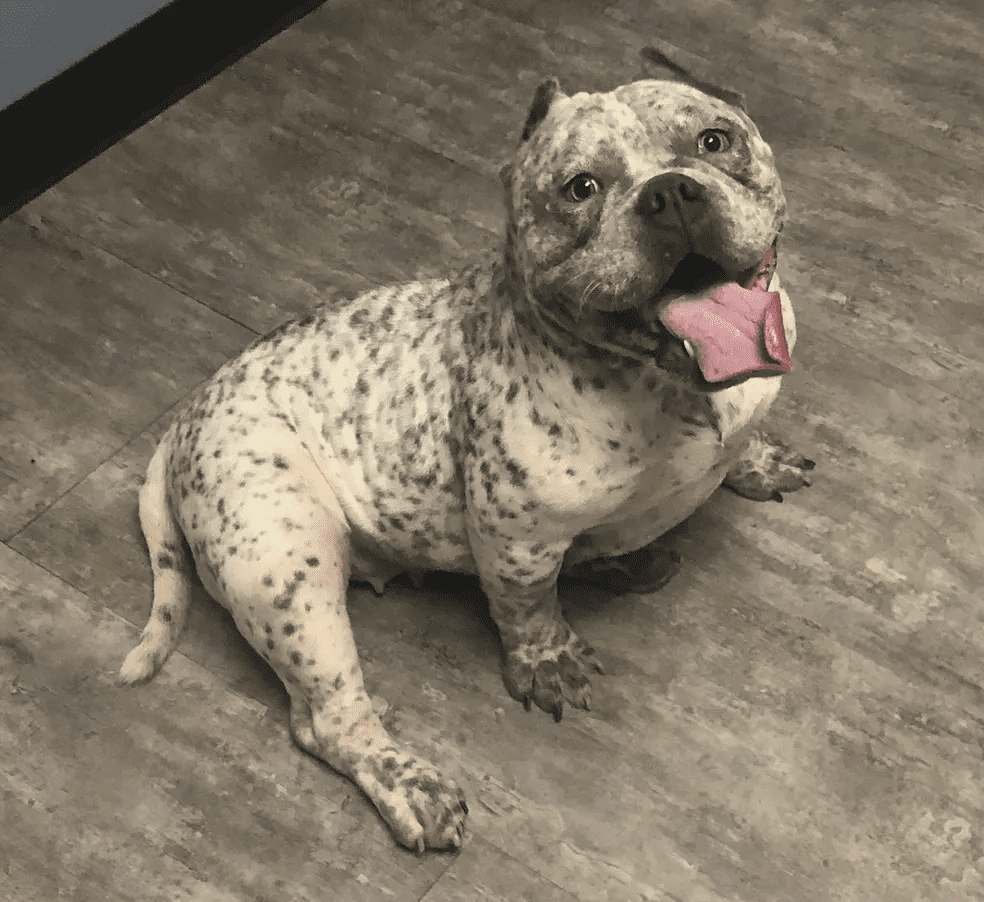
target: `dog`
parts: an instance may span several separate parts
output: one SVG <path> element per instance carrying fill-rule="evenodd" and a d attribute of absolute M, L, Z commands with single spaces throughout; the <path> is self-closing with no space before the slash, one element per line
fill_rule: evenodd
<path fill-rule="evenodd" d="M 590 707 L 590 673 L 603 671 L 597 653 L 566 624 L 556 594 L 559 573 L 612 581 L 619 588 L 659 588 L 680 562 L 656 541 L 724 484 L 762 501 L 809 484 L 812 462 L 754 430 L 778 393 L 796 339 L 793 309 L 774 272 L 775 248 L 787 208 L 772 154 L 736 95 L 698 81 L 653 49 L 645 50 L 646 77 L 606 93 L 565 95 L 554 78 L 538 87 L 516 152 L 502 171 L 508 216 L 504 247 L 453 277 L 387 287 L 327 305 L 257 341 L 194 393 L 158 445 L 139 496 L 140 520 L 153 564 L 154 597 L 149 621 L 120 670 L 122 684 L 142 683 L 156 674 L 176 645 L 187 615 L 193 572 L 285 684 L 290 700 L 290 731 L 298 746 L 352 779 L 370 797 L 400 843 L 413 850 L 460 848 L 468 809 L 460 787 L 385 732 L 365 689 L 345 603 L 349 579 L 370 583 L 379 593 L 395 575 L 439 570 L 478 575 L 502 640 L 505 686 L 515 699 L 560 718 L 565 704 Z"/>

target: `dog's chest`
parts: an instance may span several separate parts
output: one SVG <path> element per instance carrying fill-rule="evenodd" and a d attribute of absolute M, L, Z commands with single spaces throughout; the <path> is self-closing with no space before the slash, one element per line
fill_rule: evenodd
<path fill-rule="evenodd" d="M 640 368 L 624 380 L 592 381 L 564 367 L 537 375 L 534 389 L 507 406 L 503 420 L 503 439 L 509 455 L 521 463 L 527 475 L 527 493 L 544 514 L 551 515 L 577 534 L 600 523 L 629 518 L 659 505 L 661 499 L 700 479 L 714 467 L 725 451 L 718 428 L 720 417 L 708 397 L 686 391 L 654 366 Z"/>
<path fill-rule="evenodd" d="M 767 408 L 777 388 L 762 380 L 711 394 L 692 390 L 651 363 L 602 378 L 587 376 L 558 361 L 532 378 L 533 390 L 522 392 L 506 409 L 503 423 L 503 443 L 509 456 L 521 462 L 526 474 L 527 494 L 542 511 L 576 535 L 600 524 L 631 520 L 647 512 L 657 511 L 664 500 L 684 495 L 691 489 L 704 497 L 694 499 L 694 507 L 706 497 L 707 474 L 720 469 L 743 439 L 749 425 Z"/>

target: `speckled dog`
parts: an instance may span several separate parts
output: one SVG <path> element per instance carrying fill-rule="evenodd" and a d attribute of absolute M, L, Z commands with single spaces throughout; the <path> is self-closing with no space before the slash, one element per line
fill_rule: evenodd
<path fill-rule="evenodd" d="M 287 686 L 292 733 L 298 745 L 353 779 L 371 798 L 402 844 L 415 849 L 460 847 L 467 810 L 461 789 L 386 733 L 365 692 L 344 598 L 350 577 L 381 588 L 401 571 L 442 570 L 478 574 L 501 635 L 506 686 L 514 698 L 560 717 L 564 703 L 589 707 L 589 671 L 602 671 L 594 651 L 564 622 L 556 585 L 561 569 L 656 588 L 676 563 L 653 542 L 702 503 L 723 480 L 750 497 L 766 499 L 808 483 L 809 461 L 751 432 L 779 391 L 783 361 L 756 348 L 795 341 L 792 309 L 771 275 L 772 251 L 786 208 L 770 149 L 731 95 L 702 85 L 649 50 L 650 77 L 605 94 L 563 95 L 554 79 L 539 87 L 514 158 L 503 170 L 509 218 L 504 250 L 449 280 L 406 283 L 330 304 L 258 341 L 199 390 L 159 443 L 140 494 L 140 516 L 153 566 L 154 600 L 149 622 L 120 671 L 123 683 L 151 679 L 174 648 L 186 618 L 192 569 Z M 693 361 L 730 355 L 696 299 L 758 281 L 748 297 L 774 301 L 781 328 L 762 335 L 759 315 L 748 319 L 759 338 L 743 340 L 761 362 L 711 382 Z M 689 302 L 710 333 L 665 325 Z"/>

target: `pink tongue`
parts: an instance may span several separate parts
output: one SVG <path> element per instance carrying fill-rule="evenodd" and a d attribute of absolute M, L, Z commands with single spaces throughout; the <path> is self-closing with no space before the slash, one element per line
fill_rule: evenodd
<path fill-rule="evenodd" d="M 676 337 L 688 341 L 703 375 L 708 382 L 718 382 L 742 375 L 776 375 L 790 372 L 792 365 L 785 338 L 780 294 L 759 287 L 745 288 L 731 282 L 714 290 L 709 298 L 689 300 L 681 298 L 670 302 L 660 315 L 660 320 Z"/>

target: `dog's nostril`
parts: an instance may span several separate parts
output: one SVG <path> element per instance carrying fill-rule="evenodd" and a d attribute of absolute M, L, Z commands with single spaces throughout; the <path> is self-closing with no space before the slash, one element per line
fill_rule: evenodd
<path fill-rule="evenodd" d="M 659 193 L 654 193 L 651 199 L 651 203 L 650 204 L 652 212 L 659 214 L 665 211 L 667 205 L 663 195 Z"/>
<path fill-rule="evenodd" d="M 686 181 L 682 181 L 679 186 L 680 193 L 683 199 L 687 201 L 695 201 L 700 199 L 701 194 L 700 187 L 695 183 Z"/>

